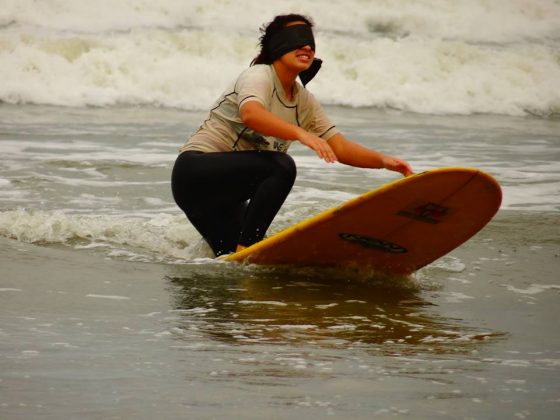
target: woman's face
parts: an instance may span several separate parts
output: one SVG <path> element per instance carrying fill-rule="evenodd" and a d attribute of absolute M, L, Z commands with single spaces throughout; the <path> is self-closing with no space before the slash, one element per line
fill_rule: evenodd
<path fill-rule="evenodd" d="M 279 60 L 285 65 L 299 72 L 306 70 L 310 67 L 313 62 L 315 56 L 315 52 L 310 45 L 305 45 L 305 46 L 289 52 L 283 55 Z M 303 21 L 295 21 L 287 24 L 286 26 L 289 26 L 301 24 L 307 24 Z"/>
<path fill-rule="evenodd" d="M 280 58 L 284 65 L 286 65 L 294 69 L 296 69 L 300 72 L 308 69 L 311 65 L 313 61 L 314 57 L 314 52 L 310 46 L 305 46 L 298 49 L 287 53 Z"/>

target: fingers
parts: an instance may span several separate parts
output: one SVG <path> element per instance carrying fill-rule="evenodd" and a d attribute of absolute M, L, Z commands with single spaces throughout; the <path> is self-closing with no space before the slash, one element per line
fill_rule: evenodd
<path fill-rule="evenodd" d="M 397 165 L 396 170 L 402 174 L 406 177 L 413 174 L 414 173 L 412 169 L 408 163 L 404 161 L 397 159 Z"/>
<path fill-rule="evenodd" d="M 324 140 L 319 137 L 306 133 L 307 135 L 302 137 L 300 140 L 303 144 L 315 151 L 318 156 L 319 157 L 328 163 L 332 163 L 338 161 L 337 157 L 330 145 Z"/>
<path fill-rule="evenodd" d="M 399 161 L 401 165 L 401 171 L 400 171 L 405 177 L 413 174 L 414 173 L 411 167 L 407 162 L 399 160 Z"/>
<path fill-rule="evenodd" d="M 400 159 L 390 156 L 386 156 L 383 160 L 384 166 L 387 169 L 398 172 L 405 176 L 405 177 L 413 174 L 414 173 L 410 165 L 406 162 Z"/>
<path fill-rule="evenodd" d="M 333 163 L 337 161 L 338 160 L 336 155 L 330 146 L 326 141 L 321 141 L 318 149 L 314 149 L 319 157 L 328 163 Z"/>

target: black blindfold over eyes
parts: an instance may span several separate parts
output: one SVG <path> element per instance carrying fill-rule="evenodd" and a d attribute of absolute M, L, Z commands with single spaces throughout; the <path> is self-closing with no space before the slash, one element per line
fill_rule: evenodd
<path fill-rule="evenodd" d="M 279 58 L 283 55 L 289 52 L 308 45 L 312 48 L 313 52 L 315 49 L 315 42 L 311 27 L 305 24 L 296 24 L 298 25 L 287 26 L 272 36 L 269 46 L 270 55 L 273 61 Z"/>
<path fill-rule="evenodd" d="M 276 60 L 285 54 L 308 45 L 315 51 L 315 43 L 313 33 L 311 27 L 305 24 L 296 24 L 284 28 L 272 36 L 269 45 L 269 50 L 272 61 Z M 304 86 L 317 74 L 322 64 L 322 60 L 315 58 L 309 69 L 300 73 L 300 78 Z"/>

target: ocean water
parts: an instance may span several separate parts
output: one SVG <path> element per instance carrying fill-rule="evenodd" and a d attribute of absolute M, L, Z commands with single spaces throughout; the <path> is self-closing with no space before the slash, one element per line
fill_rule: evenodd
<path fill-rule="evenodd" d="M 560 331 L 557 324 L 560 293 L 560 7 L 559 1 L 345 1 L 232 2 L 228 1 L 0 1 L 0 417 L 8 419 L 51 418 L 124 419 L 231 418 L 356 418 L 556 419 L 560 414 Z M 209 249 L 173 202 L 168 178 L 180 144 L 197 128 L 223 87 L 255 56 L 259 25 L 287 10 L 311 15 L 316 23 L 317 53 L 326 63 L 309 88 L 324 104 L 328 114 L 346 136 L 372 148 L 407 159 L 416 171 L 448 166 L 469 166 L 486 170 L 501 183 L 505 198 L 496 218 L 470 241 L 406 280 L 355 276 L 347 272 L 265 268 L 222 263 L 211 260 Z M 290 150 L 299 168 L 295 187 L 271 227 L 271 234 L 398 177 L 395 173 L 325 164 L 297 143 Z"/>

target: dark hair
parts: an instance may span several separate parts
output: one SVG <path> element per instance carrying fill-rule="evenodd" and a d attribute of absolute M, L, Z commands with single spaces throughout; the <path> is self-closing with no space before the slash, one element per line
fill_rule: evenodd
<path fill-rule="evenodd" d="M 289 23 L 299 21 L 304 22 L 311 27 L 315 26 L 313 22 L 309 17 L 297 14 L 288 14 L 286 15 L 277 15 L 271 22 L 260 27 L 261 36 L 259 40 L 259 44 L 261 49 L 258 55 L 252 60 L 251 65 L 260 64 L 272 64 L 274 60 L 272 58 L 270 54 L 269 45 L 272 36 L 281 30 Z"/>

